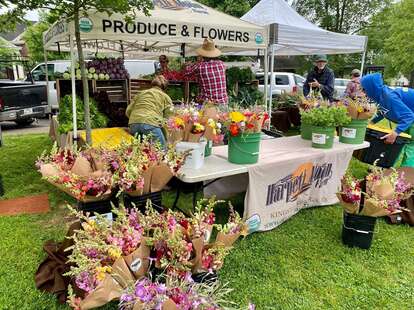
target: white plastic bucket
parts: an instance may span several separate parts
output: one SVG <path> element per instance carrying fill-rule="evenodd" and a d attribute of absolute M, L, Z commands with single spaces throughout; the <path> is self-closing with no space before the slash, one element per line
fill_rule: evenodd
<path fill-rule="evenodd" d="M 191 150 L 191 151 L 187 157 L 183 166 L 183 168 L 194 169 L 200 169 L 204 164 L 204 157 L 206 142 L 192 143 L 194 142 L 180 142 L 176 144 L 176 151 L 179 152 L 185 152 Z"/>

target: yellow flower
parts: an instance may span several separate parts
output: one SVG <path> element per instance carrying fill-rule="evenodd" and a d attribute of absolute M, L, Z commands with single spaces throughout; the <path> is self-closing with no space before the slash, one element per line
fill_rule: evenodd
<path fill-rule="evenodd" d="M 205 128 L 202 124 L 198 123 L 194 123 L 194 127 L 196 131 L 202 132 L 206 129 Z"/>
<path fill-rule="evenodd" d="M 105 267 L 96 267 L 96 271 L 97 273 L 96 278 L 97 276 L 98 281 L 103 281 L 106 275 L 106 273 L 111 273 L 112 269 L 112 268 L 108 266 L 103 266 Z"/>
<path fill-rule="evenodd" d="M 184 127 L 185 125 L 184 120 L 178 117 L 175 118 L 175 123 L 177 127 Z"/>
<path fill-rule="evenodd" d="M 120 249 L 116 248 L 110 248 L 108 252 L 109 256 L 114 260 L 118 259 L 121 255 L 122 253 Z"/>
<path fill-rule="evenodd" d="M 96 229 L 96 222 L 93 220 L 89 220 L 89 221 L 82 223 L 82 226 L 85 231 L 90 232 L 91 232 Z"/>
<path fill-rule="evenodd" d="M 235 112 L 230 112 L 230 114 L 229 115 L 232 122 L 236 122 L 237 123 L 246 121 L 246 117 L 240 112 L 234 111 Z"/>
<path fill-rule="evenodd" d="M 361 113 L 364 111 L 363 107 L 359 106 L 357 109 L 358 112 Z"/>

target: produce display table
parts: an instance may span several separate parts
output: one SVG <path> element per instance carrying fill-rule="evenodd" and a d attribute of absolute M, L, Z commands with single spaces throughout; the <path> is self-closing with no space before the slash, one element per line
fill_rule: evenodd
<path fill-rule="evenodd" d="M 336 195 L 340 185 L 340 181 L 346 170 L 354 150 L 370 147 L 368 142 L 358 145 L 342 144 L 336 140 L 333 148 L 327 150 L 311 148 L 311 142 L 302 139 L 298 136 L 261 140 L 259 162 L 252 165 L 236 165 L 227 161 L 227 146 L 214 147 L 212 155 L 206 159 L 204 166 L 200 170 L 183 169 L 182 175 L 178 177 L 184 183 L 202 184 L 205 196 L 215 195 L 219 198 L 226 198 L 237 192 L 247 191 L 245 201 L 244 218 L 249 225 L 250 232 L 269 230 L 278 226 L 303 208 L 316 206 L 331 205 L 338 202 Z M 179 190 L 176 199 L 178 200 Z"/>

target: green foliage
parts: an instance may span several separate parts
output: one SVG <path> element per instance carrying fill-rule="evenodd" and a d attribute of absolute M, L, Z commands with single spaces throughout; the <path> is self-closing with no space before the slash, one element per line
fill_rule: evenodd
<path fill-rule="evenodd" d="M 181 84 L 179 85 L 169 85 L 166 91 L 166 92 L 170 97 L 173 101 L 179 101 L 184 100 L 184 90 L 182 85 Z"/>
<path fill-rule="evenodd" d="M 228 14 L 236 17 L 240 17 L 242 16 L 250 10 L 255 4 L 259 2 L 258 0 L 242 0 L 244 1 L 236 0 L 202 0 L 198 2 L 200 2 L 206 5 Z"/>
<path fill-rule="evenodd" d="M 367 16 L 371 16 L 380 11 L 392 1 L 388 0 L 373 0 L 369 1 L 363 0 L 348 1 L 340 0 L 323 0 L 319 1 L 309 0 L 296 0 L 292 3 L 298 13 L 305 17 L 312 22 L 327 30 L 342 33 L 357 33 L 366 26 Z"/>
<path fill-rule="evenodd" d="M 73 130 L 73 124 L 72 101 L 72 95 L 67 95 L 61 99 L 59 103 L 59 112 L 58 119 L 59 127 L 58 129 L 59 133 L 66 133 Z M 96 102 L 90 97 L 90 106 L 91 128 L 105 128 L 108 122 L 108 118 L 102 113 L 98 110 Z M 77 129 L 85 129 L 84 109 L 84 105 L 82 101 L 79 97 L 76 97 L 77 117 Z"/>
<path fill-rule="evenodd" d="M 346 107 L 327 107 L 323 106 L 323 107 L 316 108 L 301 112 L 301 120 L 303 124 L 306 124 L 321 127 L 332 127 L 343 126 L 350 123 L 352 119 L 348 116 Z"/>
<path fill-rule="evenodd" d="M 263 105 L 263 94 L 255 86 L 251 85 L 240 85 L 238 93 L 232 90 L 229 94 L 229 106 L 231 107 L 250 108 L 256 105 Z"/>
<path fill-rule="evenodd" d="M 249 67 L 243 68 L 236 67 L 232 67 L 226 70 L 227 87 L 228 89 L 232 89 L 235 85 L 237 83 L 241 84 L 246 83 L 250 83 L 255 77 L 252 71 Z"/>
<path fill-rule="evenodd" d="M 276 109 L 296 106 L 300 103 L 302 99 L 302 95 L 298 93 L 282 93 L 282 94 L 276 97 L 273 101 L 273 105 Z"/>
<path fill-rule="evenodd" d="M 32 60 L 36 62 L 44 62 L 43 36 L 43 32 L 50 28 L 51 24 L 45 21 L 41 21 L 28 27 L 23 35 L 23 39 L 25 40 L 27 47 L 29 51 L 29 55 Z M 69 53 L 48 52 L 48 60 L 65 59 L 69 59 Z"/>

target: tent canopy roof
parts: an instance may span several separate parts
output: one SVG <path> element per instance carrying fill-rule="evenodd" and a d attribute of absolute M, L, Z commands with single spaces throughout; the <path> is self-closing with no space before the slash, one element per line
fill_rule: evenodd
<path fill-rule="evenodd" d="M 300 15 L 284 0 L 262 0 L 240 19 L 262 26 L 271 25 L 271 44 L 274 44 L 276 54 L 281 55 L 302 55 L 325 54 L 336 54 L 364 52 L 366 45 L 366 37 L 364 36 L 341 34 L 327 31 L 310 22 Z"/>
<path fill-rule="evenodd" d="M 194 54 L 194 50 L 200 46 L 206 37 L 211 37 L 223 52 L 262 49 L 267 47 L 267 28 L 244 21 L 217 11 L 192 0 L 154 0 L 154 9 L 150 11 L 150 16 L 146 16 L 141 12 L 135 12 L 133 23 L 127 23 L 123 15 L 119 14 L 113 14 L 109 16 L 105 13 L 91 11 L 85 16 L 80 19 L 81 39 L 86 50 L 95 50 L 99 46 L 100 50 L 113 51 L 121 51 L 125 53 L 164 54 L 179 54 L 182 50 L 182 43 L 185 43 L 186 54 Z M 69 50 L 69 35 L 74 33 L 74 22 L 58 21 L 44 34 L 45 48 L 49 50 Z"/>

